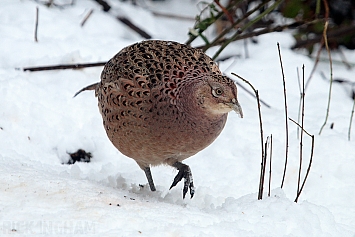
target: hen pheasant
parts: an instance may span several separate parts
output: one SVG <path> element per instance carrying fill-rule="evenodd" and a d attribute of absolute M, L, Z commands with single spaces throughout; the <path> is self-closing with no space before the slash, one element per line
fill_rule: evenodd
<path fill-rule="evenodd" d="M 151 190 L 156 191 L 150 169 L 150 166 L 165 164 L 175 167 L 179 171 L 174 179 L 170 189 L 184 178 L 183 199 L 190 188 L 191 199 L 194 194 L 194 188 L 192 174 L 188 165 L 181 162 L 207 147 L 218 137 L 226 123 L 228 112 L 233 110 L 243 117 L 242 109 L 237 99 L 237 89 L 232 80 L 222 75 L 219 69 L 212 59 L 201 51 L 186 45 L 170 41 L 149 40 L 134 44 L 123 49 L 106 63 L 101 75 L 101 82 L 92 85 L 82 89 L 77 94 L 84 90 L 95 89 L 100 111 L 103 119 L 103 124 L 109 139 L 120 152 L 136 161 L 139 166 L 145 173 Z"/>

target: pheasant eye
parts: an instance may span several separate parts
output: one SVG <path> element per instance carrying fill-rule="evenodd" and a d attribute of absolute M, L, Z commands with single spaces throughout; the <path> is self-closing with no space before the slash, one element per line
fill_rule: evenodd
<path fill-rule="evenodd" d="M 221 96 L 223 94 L 223 90 L 221 88 L 217 88 L 212 90 L 212 94 L 216 97 Z"/>

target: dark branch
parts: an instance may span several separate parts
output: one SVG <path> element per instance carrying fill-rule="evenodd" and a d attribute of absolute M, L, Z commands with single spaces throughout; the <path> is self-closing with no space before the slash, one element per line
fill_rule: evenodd
<path fill-rule="evenodd" d="M 79 64 L 65 64 L 61 65 L 45 66 L 33 67 L 29 67 L 23 68 L 23 71 L 32 71 L 30 72 L 37 71 L 41 71 L 54 70 L 73 69 L 80 69 L 90 67 L 104 66 L 107 63 L 105 62 L 99 62 L 95 63 Z"/>

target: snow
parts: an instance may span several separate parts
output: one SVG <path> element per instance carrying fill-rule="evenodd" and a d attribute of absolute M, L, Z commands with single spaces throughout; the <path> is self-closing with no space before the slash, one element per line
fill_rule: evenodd
<path fill-rule="evenodd" d="M 258 114 L 255 100 L 239 87 L 239 100 L 244 110 L 244 118 L 240 119 L 237 114 L 230 114 L 226 127 L 218 139 L 206 149 L 185 161 L 192 169 L 196 191 L 194 199 L 182 199 L 182 184 L 168 191 L 176 172 L 173 168 L 161 166 L 151 168 L 157 191 L 150 191 L 144 174 L 133 160 L 119 153 L 106 137 L 97 105 L 97 100 L 91 92 L 84 92 L 73 99 L 73 95 L 81 88 L 99 80 L 102 67 L 89 68 L 81 70 L 64 70 L 37 72 L 23 72 L 17 68 L 47 65 L 107 61 L 123 47 L 143 39 L 110 15 L 101 11 L 94 1 L 77 1 L 74 6 L 62 8 L 48 8 L 34 1 L 14 0 L 3 0 L 0 9 L 0 188 L 0 235 L 67 236 L 217 236 L 355 236 L 355 163 L 354 128 L 351 133 L 352 139 L 348 142 L 347 135 L 353 101 L 340 84 L 334 84 L 328 122 L 322 134 L 317 135 L 325 117 L 329 86 L 328 82 L 322 79 L 320 72 L 329 75 L 329 63 L 320 63 L 306 92 L 305 113 L 305 129 L 315 136 L 314 156 L 311 171 L 298 203 L 293 202 L 296 195 L 299 158 L 299 143 L 296 126 L 289 122 L 290 136 L 289 161 L 284 189 L 280 189 L 285 155 L 285 124 L 282 79 L 276 43 L 280 42 L 286 81 L 289 117 L 296 119 L 300 94 L 297 78 L 297 68 L 302 76 L 301 65 L 305 64 L 305 78 L 307 79 L 313 66 L 313 60 L 299 52 L 290 51 L 293 40 L 289 33 L 275 33 L 257 37 L 258 44 L 248 44 L 249 58 L 245 57 L 243 42 L 238 42 L 228 47 L 222 56 L 234 54 L 240 56 L 221 62 L 219 67 L 227 74 L 234 72 L 250 81 L 259 92 L 262 99 L 272 106 L 271 110 L 262 105 L 264 136 L 273 135 L 273 148 L 271 196 L 267 198 L 267 184 L 263 200 L 257 200 L 261 153 Z M 157 39 L 186 41 L 188 29 L 193 26 L 194 21 L 181 21 L 155 16 L 147 10 L 117 0 L 113 13 L 128 17 Z M 159 3 L 146 1 L 146 7 L 161 12 L 174 12 L 192 17 L 199 12 L 195 2 L 187 0 L 171 0 Z M 81 148 L 93 154 L 92 162 L 63 165 L 69 158 L 68 152 L 74 152 Z M 333 77 L 353 79 L 354 69 L 346 69 L 344 65 L 334 63 Z M 310 154 L 310 138 L 305 135 L 302 174 L 304 176 Z M 39 7 L 38 43 L 34 42 L 35 8 Z M 79 24 L 91 8 L 94 12 L 83 28 Z M 355 62 L 354 52 L 343 50 L 349 62 Z M 333 60 L 339 60 L 339 54 L 333 51 Z M 216 49 L 210 49 L 207 53 L 211 56 Z"/>

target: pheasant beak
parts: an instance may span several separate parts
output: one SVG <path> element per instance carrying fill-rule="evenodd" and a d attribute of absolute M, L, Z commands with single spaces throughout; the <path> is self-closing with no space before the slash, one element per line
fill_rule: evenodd
<path fill-rule="evenodd" d="M 243 117 L 243 113 L 242 108 L 237 100 L 238 99 L 233 98 L 231 102 L 230 103 L 226 103 L 229 107 L 235 111 L 242 119 Z"/>

